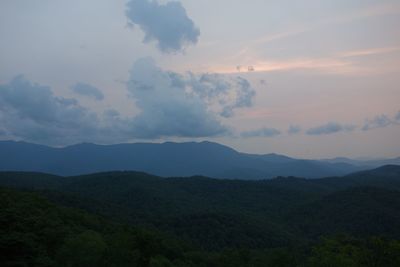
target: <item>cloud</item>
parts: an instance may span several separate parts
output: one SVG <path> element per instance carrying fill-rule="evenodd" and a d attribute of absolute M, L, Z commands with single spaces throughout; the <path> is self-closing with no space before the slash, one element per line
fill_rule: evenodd
<path fill-rule="evenodd" d="M 79 105 L 77 100 L 69 98 L 58 97 L 54 96 L 50 88 L 45 86 L 31 83 L 22 76 L 18 76 L 9 83 L 0 85 L 0 122 L 6 130 L 8 134 L 14 137 L 29 141 L 44 143 L 61 144 L 71 142 L 78 140 L 83 136 L 93 137 L 96 132 L 98 120 L 97 116 L 86 109 Z"/>
<path fill-rule="evenodd" d="M 395 120 L 399 122 L 400 122 L 400 110 L 395 117 Z"/>
<path fill-rule="evenodd" d="M 151 58 L 137 60 L 131 71 L 129 80 L 126 84 L 130 95 L 140 110 L 138 115 L 124 117 L 116 109 L 109 109 L 101 113 L 96 113 L 84 107 L 75 98 L 66 98 L 54 95 L 52 88 L 31 82 L 22 76 L 17 77 L 5 84 L 0 84 L 0 135 L 4 137 L 51 145 L 65 145 L 82 142 L 112 143 L 123 142 L 128 142 L 135 139 L 156 139 L 164 137 L 210 137 L 226 135 L 230 135 L 230 129 L 220 122 L 224 117 L 223 112 L 229 111 L 229 115 L 233 116 L 236 109 L 251 106 L 254 92 L 248 81 L 240 77 L 229 77 L 220 75 L 206 74 L 198 75 L 191 73 L 180 74 L 163 70 L 157 66 Z M 83 84 L 74 87 L 74 91 L 78 88 L 79 93 L 99 98 L 96 90 Z"/>
<path fill-rule="evenodd" d="M 198 38 L 200 34 L 200 30 L 195 25 L 193 21 L 188 16 L 185 9 L 180 2 L 169 2 L 165 4 L 160 4 L 155 0 L 130 0 L 127 5 L 126 15 L 132 25 L 138 25 L 145 34 L 143 42 L 148 43 L 155 40 L 159 49 L 165 53 L 171 53 L 183 51 L 187 45 L 198 43 Z"/>
<path fill-rule="evenodd" d="M 241 136 L 246 138 L 257 137 L 274 137 L 279 135 L 282 133 L 278 130 L 273 128 L 263 128 L 259 129 L 250 131 L 246 131 L 241 133 Z"/>
<path fill-rule="evenodd" d="M 220 135 L 228 131 L 217 119 L 215 115 L 208 110 L 204 101 L 200 97 L 185 92 L 185 82 L 178 74 L 166 72 L 156 66 L 154 61 L 150 58 L 145 58 L 136 61 L 131 72 L 131 76 L 128 85 L 129 90 L 136 101 L 137 106 L 141 109 L 141 113 L 133 119 L 133 124 L 132 133 L 138 138 L 146 138 L 150 139 L 168 136 L 193 137 L 202 137 Z"/>
<path fill-rule="evenodd" d="M 352 125 L 344 125 L 334 122 L 329 122 L 329 123 L 307 130 L 306 134 L 311 135 L 325 135 L 337 133 L 342 132 L 350 132 L 356 129 L 356 126 Z"/>
<path fill-rule="evenodd" d="M 248 92 L 253 90 L 247 81 L 241 78 L 234 78 L 233 81 L 219 75 L 206 74 L 202 75 L 196 75 L 192 73 L 182 74 L 165 71 L 158 67 L 152 58 L 144 58 L 136 61 L 132 69 L 128 88 L 137 105 L 141 109 L 141 113 L 132 119 L 132 134 L 137 138 L 144 138 L 148 139 L 172 136 L 179 137 L 208 137 L 228 134 L 229 130 L 219 120 L 225 110 L 229 110 L 232 116 L 234 109 L 250 105 L 249 95 L 255 95 Z"/>
<path fill-rule="evenodd" d="M 253 104 L 253 100 L 256 93 L 249 82 L 241 77 L 236 77 L 228 79 L 219 74 L 209 74 L 195 75 L 189 72 L 189 80 L 184 81 L 185 78 L 181 79 L 181 84 L 189 87 L 209 105 L 217 108 L 220 116 L 227 118 L 234 116 L 234 111 L 239 108 L 251 107 Z"/>
<path fill-rule="evenodd" d="M 110 110 L 106 111 L 101 117 L 95 113 L 80 105 L 76 99 L 60 97 L 54 95 L 50 87 L 45 86 L 31 82 L 22 76 L 17 76 L 7 84 L 0 84 L 0 126 L 1 136 L 11 139 L 16 139 L 43 144 L 60 146 L 84 142 L 109 143 L 117 143 L 131 140 L 129 125 L 129 120 L 120 118 L 118 111 Z"/>
<path fill-rule="evenodd" d="M 292 135 L 300 133 L 302 129 L 301 128 L 300 126 L 296 125 L 290 125 L 287 131 L 288 134 Z"/>
<path fill-rule="evenodd" d="M 386 115 L 379 115 L 372 119 L 367 119 L 362 129 L 364 131 L 368 131 L 374 129 L 380 128 L 384 128 L 393 124 L 397 124 L 397 122 L 391 119 Z M 397 120 L 397 116 L 398 116 L 397 114 L 396 118 Z"/>
<path fill-rule="evenodd" d="M 228 118 L 232 117 L 234 114 L 234 110 L 238 108 L 249 107 L 253 106 L 253 97 L 255 96 L 255 92 L 248 81 L 242 78 L 238 77 L 238 82 L 239 88 L 241 88 L 242 89 L 238 91 L 238 94 L 236 100 L 232 105 L 228 105 L 224 107 L 221 113 L 221 116 Z"/>
<path fill-rule="evenodd" d="M 93 98 L 99 101 L 104 99 L 104 96 L 102 92 L 97 88 L 89 84 L 83 83 L 78 83 L 71 87 L 74 93 L 85 96 Z"/>

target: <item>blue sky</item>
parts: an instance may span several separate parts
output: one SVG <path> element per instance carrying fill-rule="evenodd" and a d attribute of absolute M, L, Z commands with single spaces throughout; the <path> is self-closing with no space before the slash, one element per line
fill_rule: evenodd
<path fill-rule="evenodd" d="M 105 143 L 210 140 L 229 145 L 241 151 L 257 153 L 280 153 L 298 157 L 316 158 L 342 156 L 357 157 L 394 157 L 400 154 L 400 3 L 396 1 L 345 0 L 331 1 L 314 0 L 282 1 L 250 0 L 155 1 L 141 0 L 42 0 L 38 1 L 18 0 L 3 0 L 0 6 L 0 140 L 22 140 L 56 146 L 85 142 Z"/>

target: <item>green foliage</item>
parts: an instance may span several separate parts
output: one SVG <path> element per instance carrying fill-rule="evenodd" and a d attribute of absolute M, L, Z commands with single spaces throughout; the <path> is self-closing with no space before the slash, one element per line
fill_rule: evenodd
<path fill-rule="evenodd" d="M 0 183 L 11 187 L 42 191 L 31 192 L 0 188 L 0 266 L 73 266 L 126 267 L 130 266 L 149 267 L 165 266 L 182 267 L 241 267 L 296 266 L 300 267 L 371 266 L 400 266 L 400 194 L 400 176 L 398 170 L 392 168 L 381 173 L 354 174 L 348 178 L 333 178 L 314 180 L 291 178 L 281 178 L 269 181 L 241 181 L 217 180 L 201 177 L 165 179 L 140 173 L 120 172 L 65 178 L 54 177 L 40 174 L 18 173 L 0 173 Z"/>
<path fill-rule="evenodd" d="M 183 253 L 179 243 L 165 238 L 160 234 L 140 229 L 116 225 L 82 211 L 70 208 L 64 208 L 53 204 L 44 198 L 34 193 L 19 192 L 12 190 L 0 188 L 0 243 L 0 266 L 64 266 L 68 267 L 91 266 L 151 266 L 163 266 L 171 260 L 175 260 Z"/>
<path fill-rule="evenodd" d="M 103 255 L 107 247 L 107 246 L 102 237 L 99 233 L 89 230 L 79 234 L 66 238 L 63 244 L 56 255 L 57 261 L 60 266 L 71 267 L 99 266 L 101 264 Z"/>
<path fill-rule="evenodd" d="M 282 267 L 296 266 L 303 267 L 361 267 L 386 266 L 391 267 L 400 266 L 400 241 L 375 237 L 359 239 L 346 236 L 339 236 L 331 238 L 324 238 L 319 242 L 303 247 L 286 247 L 270 249 L 227 249 L 217 252 L 207 252 L 203 250 L 191 248 L 180 242 L 166 237 L 158 232 L 114 224 L 80 210 L 58 206 L 35 193 L 20 192 L 7 189 L 0 189 L 0 222 L 2 226 L 0 230 L 0 260 L 1 266 L 9 267 L 14 266 L 54 266 L 75 267 L 98 266 L 123 267 L 128 266 L 151 267 L 261 267 L 267 266 Z"/>
<path fill-rule="evenodd" d="M 307 266 L 315 267 L 343 267 L 341 266 L 348 267 L 359 267 L 363 266 L 367 267 L 380 266 L 386 266 L 391 267 L 400 266 L 400 242 L 396 240 L 388 240 L 383 238 L 373 237 L 366 239 L 355 239 L 347 236 L 347 237 L 340 236 L 340 237 L 325 239 L 319 244 L 312 249 L 312 255 L 309 257 Z"/>

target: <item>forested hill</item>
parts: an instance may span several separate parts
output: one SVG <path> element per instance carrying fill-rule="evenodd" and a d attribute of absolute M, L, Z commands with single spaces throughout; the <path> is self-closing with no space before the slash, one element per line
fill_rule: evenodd
<path fill-rule="evenodd" d="M 203 177 L 177 178 L 163 178 L 139 172 L 113 172 L 71 177 L 65 177 L 36 173 L 8 172 L 0 173 L 0 185 L 9 187 L 43 191 L 47 197 L 61 204 L 85 209 L 123 222 L 150 226 L 177 236 L 203 248 L 216 249 L 227 247 L 250 247 L 255 248 L 281 246 L 300 241 L 305 242 L 320 236 L 341 233 L 348 233 L 354 235 L 385 235 L 395 238 L 400 238 L 400 175 L 400 166 L 393 165 L 345 176 L 311 180 L 293 177 L 259 181 L 222 180 Z M 353 225 L 362 225 L 362 229 Z"/>
<path fill-rule="evenodd" d="M 326 261 L 338 263 L 330 266 L 397 266 L 400 259 L 400 245 L 394 240 L 400 240 L 400 166 L 392 165 L 344 176 L 319 179 L 310 179 L 287 177 L 258 181 L 224 180 L 198 176 L 183 178 L 163 178 L 139 172 L 112 172 L 70 177 L 64 177 L 40 173 L 0 172 L 0 185 L 10 189 L 1 189 L 1 203 L 0 218 L 3 232 L 0 242 L 1 261 L 28 262 L 27 266 L 64 266 L 58 262 L 76 261 L 69 266 L 88 266 L 88 261 L 97 266 L 127 266 L 120 262 L 114 265 L 110 263 L 122 257 L 135 266 L 328 266 Z M 368 259 L 372 255 L 386 264 L 368 265 Z M 390 257 L 386 253 L 374 255 L 381 249 L 391 252 Z M 22 193 L 14 190 L 32 191 L 36 193 Z M 129 224 L 121 228 L 119 224 Z M 21 266 L 10 264 L 4 266 Z"/>
<path fill-rule="evenodd" d="M 78 175 L 99 172 L 126 170 L 142 171 L 165 177 L 202 175 L 210 177 L 236 179 L 245 179 L 249 180 L 271 178 L 278 176 L 294 176 L 312 178 L 343 175 L 369 167 L 340 162 L 334 162 L 296 159 L 276 154 L 257 155 L 241 153 L 226 146 L 210 142 L 201 142 L 175 143 L 169 142 L 160 144 L 152 143 L 142 143 L 107 145 L 98 145 L 86 143 L 60 148 L 56 148 L 22 142 L 6 141 L 0 141 L 0 171 L 21 171 L 42 172 L 60 175 Z"/>
<path fill-rule="evenodd" d="M 21 192 L 0 187 L 0 261 L 0 265 L 5 267 L 18 266 L 44 266 L 48 267 L 65 266 L 83 267 L 90 266 L 109 267 L 107 266 L 124 267 L 132 266 L 145 267 L 262 267 L 268 266 L 291 267 L 323 267 L 328 266 L 339 267 L 348 266 L 367 267 L 372 266 L 397 267 L 400 261 L 400 242 L 394 239 L 371 237 L 356 238 L 349 236 L 341 236 L 326 238 L 307 244 L 299 244 L 292 246 L 252 249 L 247 248 L 233 249 L 222 249 L 211 252 L 178 240 L 153 229 L 152 230 L 118 224 L 78 209 L 65 207 L 51 202 L 38 193 Z"/>

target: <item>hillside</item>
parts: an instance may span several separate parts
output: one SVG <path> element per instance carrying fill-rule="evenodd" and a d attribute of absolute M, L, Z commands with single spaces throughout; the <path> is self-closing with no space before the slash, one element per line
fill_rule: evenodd
<path fill-rule="evenodd" d="M 393 267 L 398 266 L 400 259 L 400 241 L 389 239 L 364 236 L 360 238 L 345 236 L 326 238 L 307 244 L 268 249 L 264 248 L 258 249 L 226 249 L 210 252 L 189 245 L 183 241 L 172 238 L 158 231 L 119 224 L 76 208 L 67 208 L 46 199 L 38 193 L 23 192 L 0 187 L 0 222 L 2 226 L 0 230 L 0 265 L 5 267 L 18 266 L 74 266 L 78 267 L 95 266 L 108 266 L 123 267 L 127 266 L 156 267 L 160 266 L 169 267 L 259 267 L 271 266 L 290 267 L 296 266 L 301 267 L 345 266 L 366 267 L 378 266 Z M 205 225 L 199 224 L 198 227 L 215 227 L 209 221 L 205 221 Z M 209 245 L 214 240 L 209 240 Z"/>
<path fill-rule="evenodd" d="M 2 226 L 0 230 L 0 265 L 5 267 L 18 266 L 73 266 L 77 267 L 94 266 L 140 266 L 144 267 L 153 266 L 203 266 L 199 264 L 192 265 L 192 260 L 184 254 L 188 252 L 188 247 L 181 242 L 167 237 L 158 232 L 117 224 L 105 219 L 78 209 L 68 208 L 53 203 L 36 193 L 21 192 L 0 187 L 0 222 Z"/>
<path fill-rule="evenodd" d="M 242 179 L 259 179 L 272 178 L 278 176 L 292 176 L 314 178 L 344 175 L 364 168 L 345 163 L 332 163 L 320 161 L 295 159 L 275 154 L 255 155 L 238 152 L 228 147 L 216 143 L 206 142 L 173 143 L 169 142 L 160 144 L 150 143 L 143 143 L 108 145 L 82 144 L 60 148 L 55 148 L 22 142 L 0 141 L 0 171 L 24 171 L 49 173 L 59 175 L 79 175 L 99 172 L 132 170 L 145 172 L 165 177 L 182 177 L 200 175 L 217 178 Z"/>
<path fill-rule="evenodd" d="M 393 238 L 399 238 L 400 212 L 400 182 L 400 166 L 385 166 L 380 168 L 343 177 L 318 179 L 286 178 L 258 181 L 224 180 L 212 179 L 204 177 L 176 178 L 163 178 L 138 172 L 113 172 L 71 177 L 61 177 L 27 173 L 0 173 L 0 185 L 22 188 L 40 189 L 46 197 L 60 204 L 81 208 L 123 222 L 151 227 L 178 237 L 193 245 L 212 250 L 228 247 L 235 248 L 269 248 L 305 243 L 323 236 L 344 233 L 362 237 L 368 235 L 383 235 Z M 365 225 L 365 221 L 370 222 L 367 228 L 361 228 L 356 225 Z"/>

